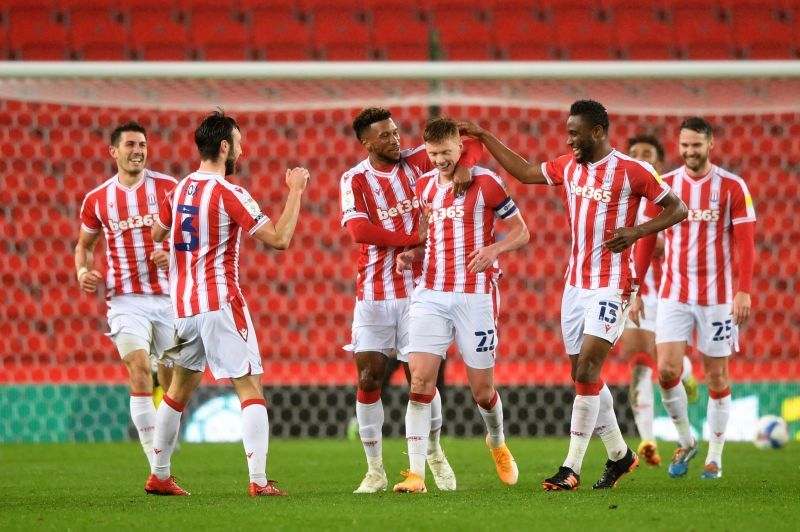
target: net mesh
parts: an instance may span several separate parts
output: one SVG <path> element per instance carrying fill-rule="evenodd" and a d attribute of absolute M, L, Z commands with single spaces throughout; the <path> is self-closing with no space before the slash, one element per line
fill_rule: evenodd
<path fill-rule="evenodd" d="M 403 81 L 381 82 L 326 81 L 94 80 L 87 81 L 0 79 L 0 270 L 3 286 L 0 332 L 0 389 L 3 400 L 32 393 L 45 403 L 60 395 L 46 385 L 74 386 L 98 399 L 75 401 L 75 417 L 89 439 L 115 438 L 118 433 L 100 430 L 122 399 L 104 403 L 105 386 L 123 386 L 128 377 L 107 337 L 103 297 L 81 294 L 74 281 L 73 248 L 79 225 L 78 213 L 84 194 L 116 172 L 107 152 L 107 138 L 115 125 L 134 118 L 148 129 L 150 168 L 180 177 L 194 170 L 197 161 L 192 132 L 207 111 L 220 104 L 237 117 L 244 135 L 240 180 L 270 215 L 280 210 L 284 200 L 282 177 L 286 166 L 305 165 L 314 175 L 291 250 L 275 255 L 247 237 L 242 240 L 241 281 L 257 330 L 268 386 L 352 386 L 356 378 L 350 357 L 340 346 L 349 342 L 354 296 L 356 247 L 338 222 L 338 177 L 364 157 L 363 148 L 353 137 L 349 124 L 362 105 L 380 104 L 391 107 L 405 146 L 417 145 L 432 104 L 449 116 L 477 120 L 530 160 L 545 160 L 565 152 L 564 111 L 573 99 L 592 95 L 613 110 L 610 132 L 614 146 L 623 147 L 628 136 L 645 132 L 659 136 L 668 148 L 667 169 L 679 165 L 675 142 L 680 121 L 688 113 L 701 112 L 717 127 L 714 162 L 746 178 L 758 212 L 753 318 L 741 336 L 741 352 L 731 361 L 733 381 L 760 381 L 774 404 L 784 404 L 790 421 L 800 419 L 800 400 L 785 403 L 800 394 L 800 308 L 795 301 L 800 261 L 800 198 L 795 177 L 800 169 L 800 91 L 796 80 L 590 81 Z M 501 337 L 497 381 L 504 386 L 558 386 L 570 384 L 560 333 L 559 310 L 569 239 L 559 191 L 518 185 L 508 177 L 512 193 L 533 230 L 529 246 L 503 258 Z M 617 352 L 611 355 L 604 377 L 610 383 L 625 384 L 630 370 Z M 464 385 L 464 370 L 456 356 L 448 366 L 449 383 Z M 562 426 L 570 409 L 547 410 L 541 423 Z M 22 425 L 7 425 L 0 439 L 5 440 Z M 14 423 L 24 423 L 26 413 L 18 410 Z M 37 425 L 31 434 L 46 434 L 47 426 Z M 487 155 L 485 165 L 499 170 Z"/>

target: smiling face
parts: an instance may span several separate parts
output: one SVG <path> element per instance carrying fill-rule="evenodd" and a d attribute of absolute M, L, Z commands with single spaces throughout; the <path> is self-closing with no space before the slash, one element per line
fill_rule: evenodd
<path fill-rule="evenodd" d="M 458 136 L 447 137 L 437 142 L 426 142 L 425 147 L 429 158 L 434 166 L 439 169 L 441 175 L 447 180 L 452 180 L 459 159 L 460 159 L 463 148 L 463 144 Z"/>
<path fill-rule="evenodd" d="M 118 144 L 110 146 L 110 154 L 116 161 L 119 173 L 126 177 L 132 178 L 136 178 L 141 174 L 145 167 L 147 158 L 147 142 L 144 134 L 136 131 L 122 131 Z"/>
<path fill-rule="evenodd" d="M 691 172 L 700 173 L 707 167 L 709 159 L 710 151 L 713 146 L 713 138 L 704 134 L 690 129 L 685 128 L 680 130 L 679 137 L 679 150 L 682 158 L 686 166 Z"/>
<path fill-rule="evenodd" d="M 587 121 L 580 115 L 570 115 L 567 121 L 567 134 L 568 132 L 567 144 L 573 151 L 574 158 L 578 163 L 582 164 L 591 163 L 595 153 L 598 140 L 597 138 L 602 132 L 602 127 L 599 126 L 591 127 Z"/>
<path fill-rule="evenodd" d="M 397 164 L 400 160 L 400 139 L 399 130 L 391 118 L 389 118 L 371 124 L 366 132 L 362 134 L 362 143 L 370 154 L 379 162 L 388 165 Z"/>

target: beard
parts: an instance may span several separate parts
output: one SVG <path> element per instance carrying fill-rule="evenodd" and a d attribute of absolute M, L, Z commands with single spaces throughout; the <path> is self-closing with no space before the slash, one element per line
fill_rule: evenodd
<path fill-rule="evenodd" d="M 231 175 L 235 172 L 236 168 L 236 160 L 230 157 L 226 159 L 225 164 L 225 175 L 227 176 Z"/>

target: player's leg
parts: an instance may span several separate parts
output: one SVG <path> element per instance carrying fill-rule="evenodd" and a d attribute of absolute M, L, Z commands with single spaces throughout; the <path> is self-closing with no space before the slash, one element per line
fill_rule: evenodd
<path fill-rule="evenodd" d="M 382 460 L 382 430 L 384 422 L 384 409 L 381 398 L 382 385 L 384 380 L 389 358 L 383 353 L 375 351 L 356 352 L 354 356 L 358 373 L 358 386 L 356 400 L 356 417 L 358 422 L 360 439 L 367 459 L 368 470 L 360 485 L 353 493 L 373 493 L 385 490 L 388 484 Z"/>
<path fill-rule="evenodd" d="M 701 479 L 716 479 L 722 477 L 722 455 L 731 409 L 731 393 L 728 367 L 730 357 L 737 343 L 738 331 L 732 322 L 729 305 L 712 305 L 698 308 L 699 315 L 697 333 L 698 348 L 701 353 L 709 392 L 707 411 L 707 420 L 709 428 L 709 449 Z"/>
<path fill-rule="evenodd" d="M 114 339 L 120 352 L 126 352 L 122 359 L 127 370 L 130 389 L 130 399 L 129 403 L 131 418 L 137 431 L 143 449 L 151 466 L 153 462 L 153 439 L 155 427 L 156 411 L 152 398 L 152 378 L 147 340 L 125 333 L 118 333 Z"/>
<path fill-rule="evenodd" d="M 431 428 L 431 406 L 436 394 L 436 381 L 440 364 L 453 340 L 453 325 L 450 316 L 450 304 L 451 294 L 418 287 L 415 291 L 410 305 L 408 343 L 403 352 L 409 353 L 408 366 L 411 374 L 409 399 L 406 416 L 406 431 L 410 468 L 406 475 L 406 480 L 395 485 L 394 492 L 427 492 L 424 482 L 425 474 L 425 465 Z"/>
<path fill-rule="evenodd" d="M 500 340 L 498 330 L 499 292 L 495 286 L 490 294 L 453 294 L 454 304 L 452 310 L 456 343 L 465 365 L 473 399 L 476 403 L 487 430 L 486 442 L 495 465 L 499 477 L 504 484 L 513 485 L 518 481 L 518 467 L 505 441 L 503 422 L 503 408 L 502 401 L 494 385 L 494 371 L 495 359 Z"/>
<path fill-rule="evenodd" d="M 609 338 L 601 338 L 588 332 L 593 328 L 588 326 L 580 355 L 570 359 L 576 359 L 575 368 L 576 392 L 585 394 L 580 402 L 577 395 L 575 405 L 583 407 L 583 412 L 574 407 L 572 416 L 578 431 L 582 432 L 588 427 L 589 411 L 586 404 L 589 400 L 598 402 L 593 429 L 589 434 L 597 434 L 605 446 L 608 458 L 603 472 L 599 480 L 593 485 L 594 489 L 614 488 L 621 477 L 630 472 L 638 466 L 638 457 L 627 445 L 620 431 L 613 406 L 613 398 L 609 388 L 600 378 L 600 370 L 613 344 Z M 571 438 L 570 452 L 564 465 L 576 472 L 580 471 L 583 457 L 588 446 L 588 437 L 585 443 L 577 437 L 574 446 Z M 596 398 L 590 394 L 597 391 Z"/>
<path fill-rule="evenodd" d="M 640 327 L 631 326 L 625 329 L 622 339 L 623 356 L 628 360 L 631 368 L 631 379 L 629 396 L 635 422 L 641 441 L 639 446 L 638 453 L 651 467 L 660 465 L 661 461 L 657 448 L 653 427 L 654 417 L 654 397 L 653 374 L 656 367 L 655 354 L 655 333 Z"/>
<path fill-rule="evenodd" d="M 428 441 L 426 460 L 438 489 L 445 491 L 452 491 L 456 489 L 456 477 L 441 446 L 440 439 L 443 421 L 442 404 L 442 396 L 438 386 L 443 380 L 443 375 L 445 359 L 441 358 L 437 375 L 437 385 L 431 405 L 431 426 Z M 396 301 L 397 313 L 397 342 L 396 346 L 397 360 L 401 363 L 406 374 L 407 381 L 410 385 L 411 375 L 408 363 L 408 354 L 410 319 L 410 299 Z"/>
<path fill-rule="evenodd" d="M 436 392 L 435 384 L 438 368 L 443 355 L 421 352 L 412 352 L 409 357 L 409 366 L 411 373 L 411 379 L 409 399 L 405 421 L 408 454 L 410 465 L 408 472 L 403 473 L 407 478 L 402 482 L 394 486 L 394 492 L 427 492 L 424 482 L 428 442 L 431 426 L 431 404 Z"/>
<path fill-rule="evenodd" d="M 683 359 L 687 344 L 691 337 L 695 324 L 695 319 L 691 305 L 664 299 L 659 299 L 656 334 L 659 381 L 663 404 L 674 424 L 678 434 L 678 447 L 673 454 L 668 473 L 673 478 L 685 475 L 688 471 L 689 463 L 697 454 L 698 446 L 692 434 L 688 414 L 688 399 L 685 388 L 681 383 L 681 377 L 683 373 Z"/>
<path fill-rule="evenodd" d="M 202 379 L 203 371 L 175 365 L 172 382 L 157 411 L 154 438 L 154 460 L 150 476 L 145 486 L 145 491 L 150 494 L 161 495 L 187 495 L 190 494 L 178 486 L 171 475 L 171 458 L 177 439 L 180 426 L 180 419 L 185 406 Z"/>

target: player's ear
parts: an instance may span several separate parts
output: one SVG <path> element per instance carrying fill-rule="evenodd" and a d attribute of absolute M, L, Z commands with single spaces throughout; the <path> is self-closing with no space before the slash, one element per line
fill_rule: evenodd
<path fill-rule="evenodd" d="M 108 147 L 110 156 L 116 159 L 117 147 L 113 145 L 109 145 Z"/>

